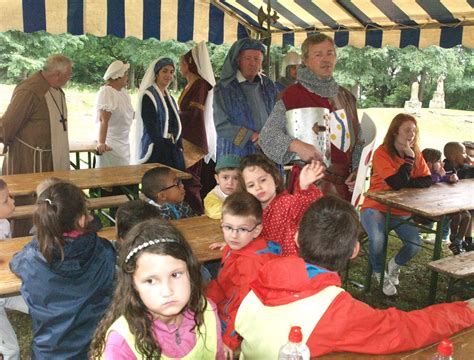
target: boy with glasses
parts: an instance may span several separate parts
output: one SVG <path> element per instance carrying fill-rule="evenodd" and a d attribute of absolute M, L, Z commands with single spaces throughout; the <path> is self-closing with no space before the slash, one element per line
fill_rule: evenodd
<path fill-rule="evenodd" d="M 163 219 L 170 220 L 192 217 L 196 215 L 188 204 L 184 202 L 185 190 L 181 180 L 172 169 L 164 167 L 159 167 L 147 171 L 142 178 L 142 191 L 146 198 L 145 201 L 157 207 L 159 210 Z"/>
<path fill-rule="evenodd" d="M 237 192 L 227 197 L 223 205 L 221 225 L 225 242 L 220 268 L 216 279 L 211 282 L 207 290 L 207 297 L 214 301 L 218 307 L 218 313 L 221 320 L 223 334 L 222 338 L 227 356 L 232 359 L 232 352 L 240 343 L 239 335 L 235 332 L 234 323 L 236 314 L 241 302 L 250 290 L 250 284 L 256 277 L 261 267 L 270 260 L 277 257 L 282 252 L 278 244 L 265 240 L 260 234 L 262 230 L 262 208 L 260 203 L 252 194 L 245 192 Z M 214 245 L 219 246 L 220 242 Z"/>

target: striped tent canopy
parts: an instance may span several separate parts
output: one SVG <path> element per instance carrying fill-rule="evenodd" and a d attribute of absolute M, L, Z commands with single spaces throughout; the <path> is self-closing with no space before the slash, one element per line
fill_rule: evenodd
<path fill-rule="evenodd" d="M 267 12 L 267 2 L 271 1 L 272 11 L 276 11 L 279 18 L 270 28 L 273 44 L 299 46 L 309 33 L 322 32 L 333 37 L 337 46 L 352 45 L 358 47 L 392 45 L 398 47 L 413 45 L 419 47 L 434 45 L 452 47 L 460 44 L 470 48 L 474 47 L 474 0 L 264 0 L 66 0 L 0 0 L 0 31 L 15 30 L 30 32 L 43 30 L 55 34 L 67 32 L 77 35 L 87 33 L 99 36 L 112 35 L 121 37 L 134 36 L 141 39 L 153 37 L 162 40 L 173 39 L 184 42 L 190 40 L 198 41 L 205 40 L 218 44 L 229 43 L 246 36 L 258 37 L 267 36 L 258 21 L 259 8 Z"/>

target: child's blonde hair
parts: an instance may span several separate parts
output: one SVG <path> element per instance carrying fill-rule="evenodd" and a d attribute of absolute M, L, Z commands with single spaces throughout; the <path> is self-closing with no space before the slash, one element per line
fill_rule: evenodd
<path fill-rule="evenodd" d="M 55 177 L 50 177 L 44 180 L 40 183 L 38 185 L 36 188 L 36 195 L 38 196 L 44 191 L 51 186 L 58 183 L 63 182 L 67 182 Z"/>

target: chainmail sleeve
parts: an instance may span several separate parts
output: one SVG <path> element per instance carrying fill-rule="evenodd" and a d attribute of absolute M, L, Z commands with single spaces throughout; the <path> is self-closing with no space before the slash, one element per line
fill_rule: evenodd
<path fill-rule="evenodd" d="M 265 124 L 261 130 L 259 144 L 265 155 L 274 161 L 279 164 L 285 164 L 291 161 L 295 157 L 295 153 L 292 152 L 288 152 L 288 148 L 294 139 L 287 133 L 286 126 L 286 109 L 282 100 L 278 100 Z"/>

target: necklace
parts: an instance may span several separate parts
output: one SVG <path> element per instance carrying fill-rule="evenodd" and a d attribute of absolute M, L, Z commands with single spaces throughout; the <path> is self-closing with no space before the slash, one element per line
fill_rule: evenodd
<path fill-rule="evenodd" d="M 67 120 L 64 115 L 65 114 L 64 107 L 63 97 L 61 95 L 61 91 L 59 90 L 61 102 L 61 109 L 59 106 L 57 102 L 50 89 L 48 89 L 48 91 L 55 104 L 57 109 L 60 114 L 60 120 L 59 120 L 63 127 L 63 131 L 67 131 L 67 129 L 66 124 Z"/>

